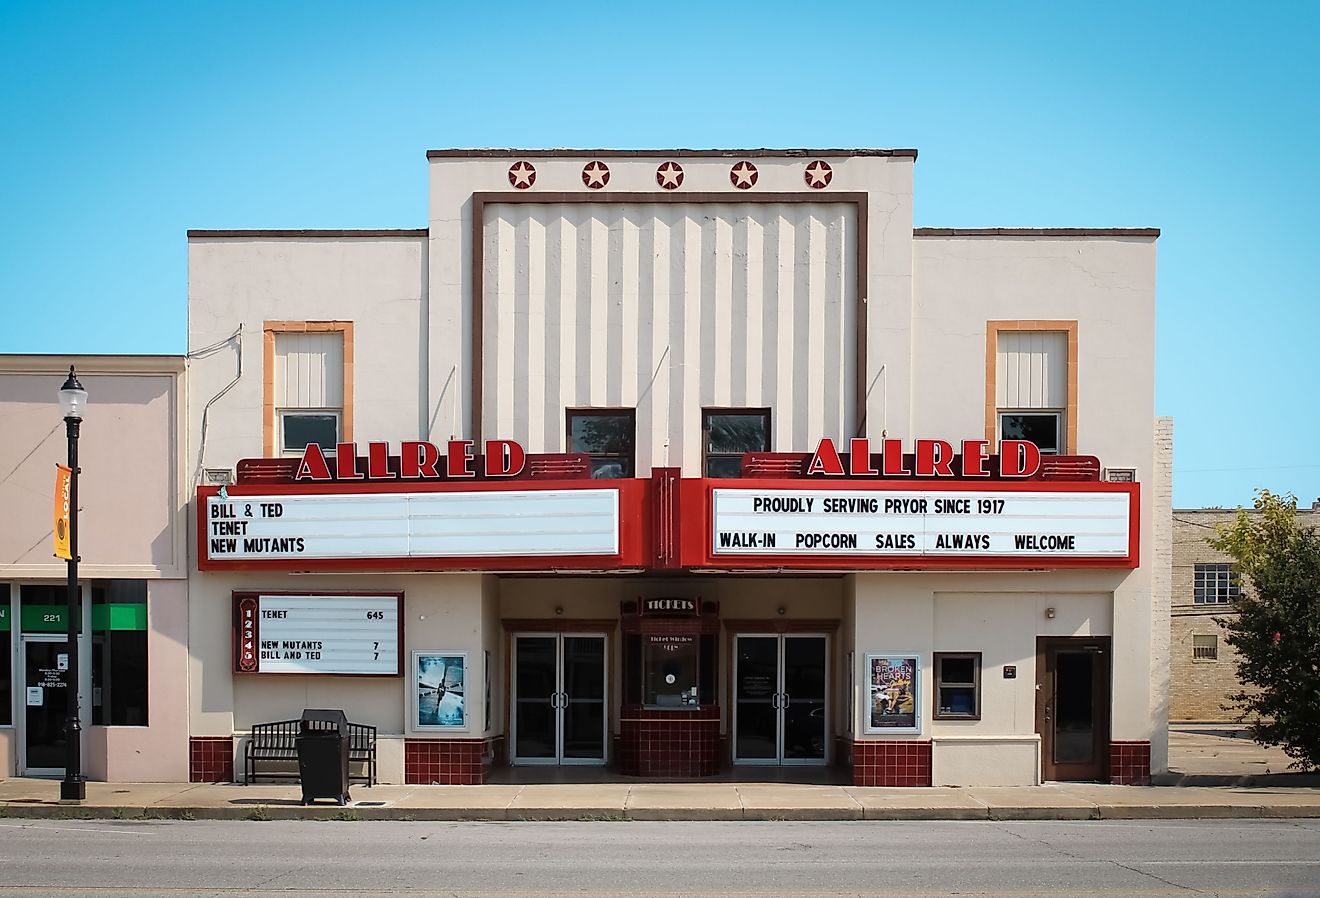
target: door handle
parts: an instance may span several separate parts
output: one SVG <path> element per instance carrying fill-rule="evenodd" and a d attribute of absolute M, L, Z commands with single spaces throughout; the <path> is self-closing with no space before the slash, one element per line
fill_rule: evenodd
<path fill-rule="evenodd" d="M 549 702 L 552 708 L 559 709 L 559 697 L 560 693 L 552 693 L 549 697 Z"/>
<path fill-rule="evenodd" d="M 783 709 L 788 709 L 791 704 L 791 696 L 787 693 L 781 693 L 781 705 Z"/>
<path fill-rule="evenodd" d="M 780 709 L 780 693 L 772 693 L 771 700 L 771 704 L 773 709 Z"/>
<path fill-rule="evenodd" d="M 567 708 L 569 704 L 569 695 L 565 692 L 559 693 L 560 699 L 560 703 L 559 707 L 563 708 Z"/>

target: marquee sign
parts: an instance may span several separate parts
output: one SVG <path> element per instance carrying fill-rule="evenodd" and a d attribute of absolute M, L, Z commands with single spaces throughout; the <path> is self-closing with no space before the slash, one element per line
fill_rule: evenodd
<path fill-rule="evenodd" d="M 1129 496 L 1125 493 L 990 492 L 970 490 L 931 492 L 909 490 L 867 494 L 850 491 L 813 491 L 714 489 L 712 496 L 712 554 L 795 555 L 896 555 L 1125 557 L 1129 550 Z"/>
<path fill-rule="evenodd" d="M 234 593 L 234 668 L 237 673 L 396 676 L 403 674 L 400 646 L 402 641 L 401 593 L 347 594 Z"/>
<path fill-rule="evenodd" d="M 496 558 L 504 556 L 613 556 L 619 553 L 619 491 L 606 488 L 521 490 L 363 493 L 294 493 L 253 496 L 210 496 L 204 501 L 204 557 L 207 561 L 306 560 L 389 558 Z"/>

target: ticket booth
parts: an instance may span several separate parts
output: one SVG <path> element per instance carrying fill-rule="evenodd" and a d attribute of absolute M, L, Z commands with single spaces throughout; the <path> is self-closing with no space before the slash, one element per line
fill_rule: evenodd
<path fill-rule="evenodd" d="M 621 603 L 623 697 L 620 710 L 619 768 L 626 775 L 687 777 L 716 775 L 720 770 L 719 643 L 719 604 L 695 598 L 648 598 Z"/>

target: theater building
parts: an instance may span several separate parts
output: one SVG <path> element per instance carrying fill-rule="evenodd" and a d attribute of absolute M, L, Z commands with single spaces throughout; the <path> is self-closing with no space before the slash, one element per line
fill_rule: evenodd
<path fill-rule="evenodd" d="M 1023 784 L 1072 779 L 1141 783 L 1166 764 L 1169 454 L 1153 416 L 1155 230 L 913 229 L 913 150 L 645 151 L 442 150 L 429 152 L 428 227 L 417 230 L 189 232 L 189 349 L 209 349 L 189 364 L 187 470 L 195 471 L 188 598 L 190 777 L 232 779 L 252 726 L 328 706 L 377 729 L 381 782 L 453 783 L 563 775 L 562 767 L 596 766 L 625 777 L 814 776 L 820 766 L 861 785 Z"/>

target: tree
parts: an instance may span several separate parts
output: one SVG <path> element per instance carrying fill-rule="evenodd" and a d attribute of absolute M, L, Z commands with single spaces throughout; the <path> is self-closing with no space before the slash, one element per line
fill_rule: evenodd
<path fill-rule="evenodd" d="M 1219 621 L 1229 631 L 1225 641 L 1239 652 L 1238 675 L 1244 687 L 1230 697 L 1241 721 L 1249 722 L 1252 739 L 1265 745 L 1280 745 L 1302 770 L 1320 769 L 1320 536 L 1315 529 L 1298 527 L 1295 498 L 1260 490 L 1251 511 L 1240 509 L 1233 524 L 1221 526 L 1209 545 L 1231 557 L 1250 584 L 1232 603 L 1237 616 Z"/>

